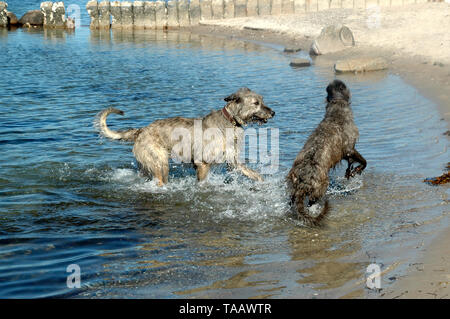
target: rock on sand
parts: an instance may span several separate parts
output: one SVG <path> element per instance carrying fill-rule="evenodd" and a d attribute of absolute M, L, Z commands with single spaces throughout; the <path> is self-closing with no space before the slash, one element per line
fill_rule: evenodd
<path fill-rule="evenodd" d="M 315 55 L 319 55 L 336 52 L 355 45 L 355 43 L 352 31 L 348 27 L 338 24 L 336 25 L 331 25 L 323 28 L 320 34 L 314 41 L 309 52 Z"/>
<path fill-rule="evenodd" d="M 336 73 L 344 73 L 349 72 L 356 73 L 372 71 L 383 70 L 389 68 L 386 60 L 382 58 L 356 58 L 354 59 L 350 59 L 337 61 L 334 67 Z"/>

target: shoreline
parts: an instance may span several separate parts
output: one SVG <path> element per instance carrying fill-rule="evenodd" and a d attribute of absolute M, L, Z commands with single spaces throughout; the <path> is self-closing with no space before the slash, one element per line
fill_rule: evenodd
<path fill-rule="evenodd" d="M 341 23 L 347 26 L 353 31 L 357 46 L 342 51 L 319 56 L 313 58 L 313 64 L 332 67 L 337 60 L 362 56 L 367 57 L 382 57 L 388 61 L 388 72 L 399 76 L 406 82 L 418 90 L 420 94 L 437 104 L 441 116 L 447 123 L 447 128 L 450 129 L 450 35 L 439 34 L 440 39 L 430 40 L 428 39 L 433 32 L 433 27 L 426 33 L 418 35 L 408 41 L 400 42 L 395 35 L 395 31 L 400 28 L 401 23 L 406 23 L 410 21 L 403 21 L 407 15 L 417 12 L 423 13 L 429 11 L 428 16 L 443 11 L 442 16 L 447 20 L 450 29 L 450 4 L 442 3 L 427 3 L 380 9 L 380 14 L 386 26 L 382 26 L 376 29 L 367 28 L 368 10 L 336 9 L 300 14 L 273 16 L 253 17 L 202 21 L 199 26 L 186 28 L 194 33 L 246 40 L 255 41 L 259 43 L 296 46 L 300 47 L 303 52 L 308 52 L 314 39 L 324 26 L 335 23 Z M 376 40 L 385 32 L 390 35 L 385 39 Z M 436 24 L 434 28 L 445 29 L 445 25 Z M 404 34 L 405 30 L 401 30 L 401 38 L 408 37 L 408 33 Z M 399 16 L 390 19 L 386 18 L 394 13 Z M 420 40 L 425 42 L 425 38 L 430 41 L 417 44 Z M 415 46 L 409 49 L 406 45 L 411 45 Z M 416 20 L 417 16 L 410 18 Z"/>
<path fill-rule="evenodd" d="M 415 88 L 421 95 L 434 102 L 448 129 L 450 129 L 450 63 L 437 62 L 431 56 L 413 55 L 394 49 L 362 43 L 342 51 L 313 58 L 313 64 L 332 68 L 337 60 L 352 57 L 381 57 L 387 60 L 389 67 L 387 72 L 399 76 L 407 83 Z M 416 262 L 409 265 L 405 275 L 398 278 L 388 287 L 380 292 L 377 298 L 387 298 L 391 299 L 404 298 L 434 298 L 439 299 L 450 298 L 450 248 L 447 244 L 450 240 L 450 228 L 448 227 L 429 239 L 430 243 L 414 258 Z M 250 41 L 268 45 L 295 46 L 308 53 L 314 37 L 308 34 L 303 35 L 276 31 L 266 28 L 253 28 L 251 21 L 259 18 L 245 18 L 245 25 L 234 22 L 227 25 L 226 20 L 214 21 L 208 21 L 204 24 L 190 29 L 193 33 Z M 450 139 L 450 137 L 442 135 L 442 138 Z M 448 187 L 448 185 L 442 185 L 437 187 Z M 229 20 L 244 20 L 241 18 Z M 398 8 L 400 12 L 404 8 Z M 450 50 L 447 55 L 450 57 Z"/>

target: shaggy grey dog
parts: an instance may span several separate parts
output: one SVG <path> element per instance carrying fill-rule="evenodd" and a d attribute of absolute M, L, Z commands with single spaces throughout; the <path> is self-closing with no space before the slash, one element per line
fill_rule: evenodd
<path fill-rule="evenodd" d="M 213 160 L 219 158 L 221 154 L 232 154 L 224 159 L 232 169 L 236 169 L 249 178 L 256 180 L 263 180 L 260 175 L 239 162 L 239 153 L 244 131 L 242 127 L 249 123 L 256 122 L 262 125 L 276 113 L 264 104 L 263 97 L 247 88 L 242 88 L 233 94 L 225 98 L 226 104 L 222 109 L 214 111 L 202 118 L 191 118 L 177 117 L 159 120 L 155 121 L 146 127 L 121 131 L 114 131 L 108 128 L 106 121 L 107 116 L 112 113 L 123 115 L 123 111 L 112 108 L 106 109 L 99 113 L 98 120 L 101 134 L 108 138 L 134 142 L 133 151 L 142 173 L 156 177 L 160 186 L 168 182 L 169 164 L 169 158 L 174 158 L 173 152 L 176 147 L 180 147 L 182 141 L 187 144 L 188 149 L 184 148 L 182 152 L 184 157 L 189 152 L 188 158 L 183 160 L 194 164 L 196 168 L 198 181 L 204 180 L 209 172 L 211 164 L 221 162 Z M 222 138 L 213 142 L 202 133 L 210 129 Z M 196 149 L 196 142 L 203 147 Z"/>
<path fill-rule="evenodd" d="M 335 80 L 327 86 L 327 104 L 325 117 L 307 140 L 303 148 L 297 156 L 287 178 L 291 193 L 291 201 L 295 205 L 298 216 L 309 224 L 318 225 L 328 211 L 328 201 L 326 201 L 320 213 L 315 218 L 305 211 L 305 201 L 308 200 L 307 205 L 312 205 L 322 198 L 326 192 L 329 182 L 328 174 L 330 169 L 335 167 L 342 159 L 348 160 L 348 167 L 345 175 L 347 179 L 361 173 L 366 168 L 366 161 L 355 148 L 359 133 L 354 121 L 350 103 L 350 92 L 344 83 L 339 80 Z M 360 164 L 353 168 L 355 162 Z"/>

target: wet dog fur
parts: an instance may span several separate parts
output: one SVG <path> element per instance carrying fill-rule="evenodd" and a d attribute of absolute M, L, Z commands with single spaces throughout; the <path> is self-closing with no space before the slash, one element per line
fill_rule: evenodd
<path fill-rule="evenodd" d="M 239 162 L 239 150 L 244 132 L 243 127 L 248 124 L 254 122 L 262 124 L 274 116 L 275 112 L 264 104 L 263 97 L 247 88 L 242 88 L 224 99 L 227 103 L 223 108 L 212 112 L 202 118 L 191 118 L 177 117 L 159 120 L 155 121 L 146 127 L 121 131 L 114 131 L 109 128 L 106 123 L 107 116 L 112 113 L 124 115 L 123 111 L 113 108 L 105 109 L 98 114 L 98 122 L 101 134 L 111 139 L 134 142 L 133 151 L 141 172 L 146 175 L 150 175 L 158 179 L 158 185 L 162 186 L 168 182 L 169 168 L 169 160 L 173 147 L 179 142 L 173 139 L 174 130 L 182 128 L 190 132 L 190 136 L 194 136 L 194 120 L 201 120 L 202 130 L 213 128 L 219 129 L 225 137 L 227 129 L 232 129 L 234 137 L 234 154 L 228 162 L 230 168 L 235 169 L 251 179 L 262 181 L 262 177 L 255 171 L 250 169 Z M 195 165 L 198 180 L 202 181 L 206 178 L 210 169 L 211 163 L 194 159 L 195 150 L 192 142 L 191 162 Z M 226 142 L 214 143 L 214 149 L 204 150 L 212 157 L 219 152 L 226 152 Z"/>
<path fill-rule="evenodd" d="M 287 180 L 291 194 L 291 201 L 296 211 L 298 218 L 313 226 L 319 224 L 330 209 L 326 198 L 321 212 L 315 216 L 310 215 L 305 209 L 305 203 L 310 206 L 323 198 L 329 185 L 329 170 L 333 168 L 343 160 L 348 160 L 348 166 L 345 175 L 347 179 L 361 173 L 367 165 L 366 161 L 355 148 L 359 133 L 354 121 L 350 100 L 351 96 L 349 90 L 341 80 L 335 80 L 327 86 L 327 104 L 325 117 L 309 137 L 303 148 L 298 154 L 288 175 Z M 354 163 L 360 164 L 353 168 Z"/>

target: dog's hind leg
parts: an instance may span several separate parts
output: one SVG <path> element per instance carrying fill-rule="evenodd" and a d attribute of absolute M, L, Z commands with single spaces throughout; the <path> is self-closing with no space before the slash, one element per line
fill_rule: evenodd
<path fill-rule="evenodd" d="M 242 164 L 238 164 L 240 163 L 233 165 L 233 168 L 237 169 L 239 171 L 244 175 L 253 180 L 259 181 L 263 181 L 264 180 L 262 176 L 257 172 L 249 168 Z"/>
<path fill-rule="evenodd" d="M 161 146 L 157 144 L 147 144 L 136 142 L 133 148 L 133 152 L 143 173 L 148 175 L 150 172 L 153 177 L 158 179 L 158 186 L 162 186 L 168 182 L 169 166 L 169 156 L 167 151 Z"/>

